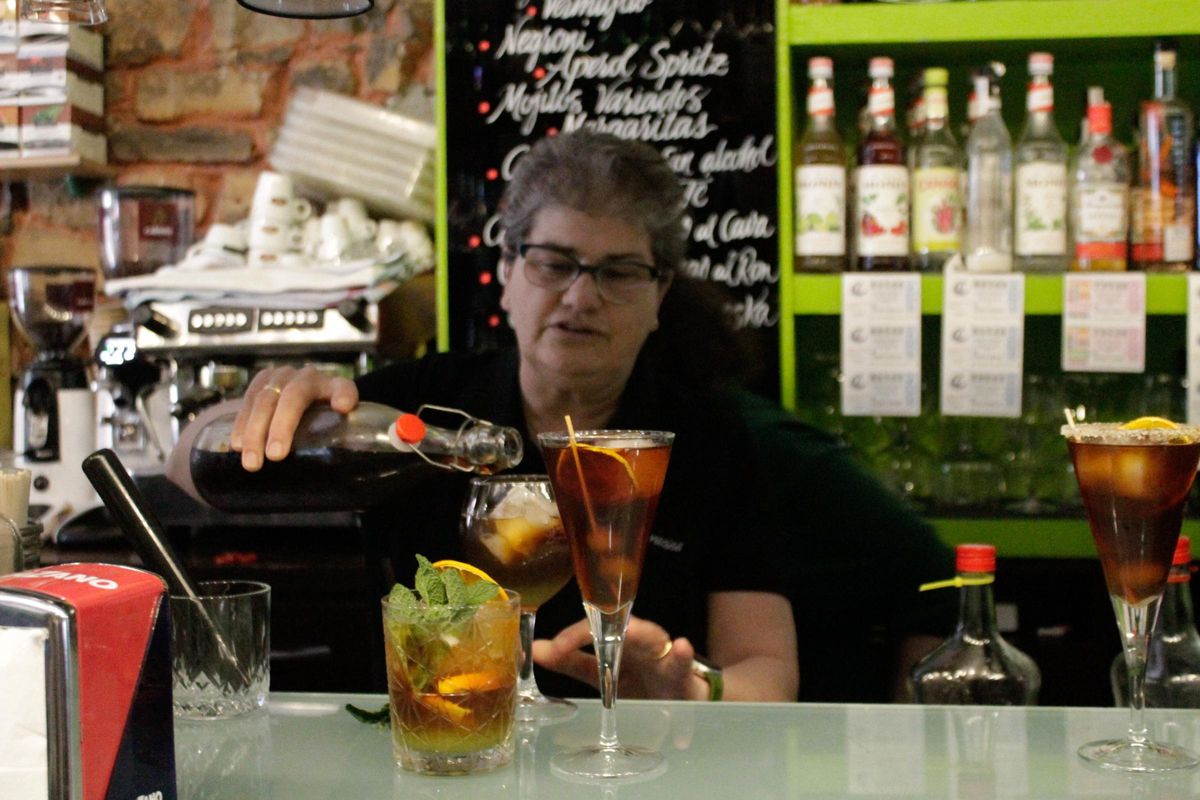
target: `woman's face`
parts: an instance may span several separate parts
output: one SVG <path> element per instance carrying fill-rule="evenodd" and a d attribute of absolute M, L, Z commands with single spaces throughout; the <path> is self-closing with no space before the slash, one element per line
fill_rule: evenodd
<path fill-rule="evenodd" d="M 623 378 L 628 375 L 647 336 L 658 327 L 657 313 L 669 283 L 649 280 L 628 304 L 614 304 L 601 297 L 593 275 L 582 274 L 565 290 L 551 290 L 538 287 L 527 280 L 521 255 L 503 264 L 506 280 L 501 300 L 517 338 L 523 366 L 535 370 L 539 378 L 568 379 L 611 376 Z M 650 238 L 643 228 L 613 217 L 595 216 L 563 206 L 550 206 L 538 211 L 524 244 L 549 245 L 568 251 L 585 266 L 626 259 L 653 265 Z"/>

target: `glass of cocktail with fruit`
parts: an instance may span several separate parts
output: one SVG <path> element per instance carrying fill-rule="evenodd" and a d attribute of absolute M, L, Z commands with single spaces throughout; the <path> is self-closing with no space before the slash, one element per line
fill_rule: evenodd
<path fill-rule="evenodd" d="M 460 529 L 465 556 L 505 586 L 517 591 L 521 598 L 521 640 L 523 655 L 518 694 L 517 718 L 522 721 L 539 722 L 566 719 L 575 713 L 575 705 L 565 700 L 547 697 L 539 691 L 534 674 L 531 650 L 537 609 L 562 589 L 572 576 L 570 550 L 547 475 L 504 475 L 472 479 L 463 509 Z"/>
<path fill-rule="evenodd" d="M 666 473 L 675 434 L 669 432 L 628 430 L 570 431 L 566 433 L 542 434 L 538 437 L 570 546 L 576 579 L 579 584 L 597 658 L 602 705 L 600 742 L 595 746 L 556 754 L 550 762 L 553 770 L 563 775 L 590 778 L 618 778 L 652 774 L 664 767 L 662 753 L 620 744 L 616 731 L 615 706 L 621 650 L 640 576 L 648 540 Z"/>
<path fill-rule="evenodd" d="M 511 762 L 514 748 L 514 724 L 520 645 L 519 631 L 520 599 L 517 593 L 501 589 L 485 572 L 465 563 L 450 561 L 431 562 L 419 556 L 413 590 L 398 584 L 383 601 L 383 618 L 393 750 L 396 763 L 406 769 L 429 774 L 466 774 L 493 769 Z"/>
<path fill-rule="evenodd" d="M 1131 716 L 1127 738 L 1092 742 L 1079 748 L 1080 757 L 1108 769 L 1139 772 L 1154 772 L 1198 766 L 1200 759 L 1183 748 L 1150 740 L 1144 721 L 1144 679 L 1149 635 L 1156 618 L 1181 528 L 1184 506 L 1200 463 L 1200 428 L 1181 426 L 1160 417 L 1143 417 L 1128 423 L 1077 423 L 1068 415 L 1069 424 L 1063 428 L 1121 635 L 1128 675 Z"/>

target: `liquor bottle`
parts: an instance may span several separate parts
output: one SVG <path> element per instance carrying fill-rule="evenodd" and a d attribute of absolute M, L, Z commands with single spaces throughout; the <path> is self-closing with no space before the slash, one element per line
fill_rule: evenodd
<path fill-rule="evenodd" d="M 807 98 L 807 126 L 796 147 L 795 165 L 796 210 L 795 214 L 796 250 L 795 266 L 798 271 L 833 272 L 844 269 L 846 262 L 846 171 L 842 141 L 835 124 L 833 92 L 832 88 L 833 62 L 824 56 L 809 59 L 808 74 L 811 82 Z"/>
<path fill-rule="evenodd" d="M 967 140 L 966 223 L 964 250 L 965 269 L 972 272 L 1008 272 L 1012 270 L 1011 196 L 1012 192 L 1012 141 L 1001 114 L 1000 94 L 991 92 L 991 82 L 985 74 L 976 74 L 974 96 L 982 99 L 986 109 L 976 121 Z"/>
<path fill-rule="evenodd" d="M 371 509 L 395 493 L 395 485 L 417 480 L 441 470 L 490 474 L 518 464 L 524 452 L 520 434 L 514 429 L 479 420 L 458 410 L 429 407 L 432 411 L 455 417 L 453 427 L 439 427 L 425 422 L 419 415 L 401 412 L 386 405 L 364 402 L 344 416 L 327 405 L 311 406 L 300 419 L 290 455 L 279 461 L 267 460 L 259 471 L 248 472 L 241 467 L 241 454 L 229 446 L 235 411 L 212 419 L 197 435 L 190 454 L 191 478 L 198 492 L 210 505 L 227 512 L 336 511 Z"/>
<path fill-rule="evenodd" d="M 872 80 L 868 101 L 871 118 L 871 130 L 859 145 L 854 186 L 854 217 L 855 269 L 871 271 L 907 269 L 909 198 L 909 182 L 903 146 L 895 128 L 895 100 L 891 82 L 894 64 L 890 58 L 872 58 L 869 64 L 869 73 Z"/>
<path fill-rule="evenodd" d="M 1071 270 L 1106 271 L 1124 271 L 1127 265 L 1127 237 L 1129 213 L 1129 160 L 1126 148 L 1112 137 L 1112 106 L 1104 100 L 1102 87 L 1089 87 L 1087 114 L 1087 137 L 1074 156 L 1071 168 L 1071 196 L 1070 209 L 1072 252 Z"/>
<path fill-rule="evenodd" d="M 929 68 L 924 71 L 925 132 L 916 145 L 912 178 L 912 236 L 911 265 L 913 269 L 932 272 L 941 271 L 945 262 L 961 248 L 963 214 L 962 183 L 963 154 L 948 125 L 947 72 L 944 68 Z"/>
<path fill-rule="evenodd" d="M 914 666 L 910 676 L 914 700 L 922 704 L 981 705 L 1035 705 L 1041 680 L 1037 666 L 1028 656 L 1004 640 L 997 629 L 992 588 L 995 566 L 995 546 L 979 544 L 965 544 L 956 546 L 956 570 L 961 580 L 959 620 L 955 632 L 937 648 Z"/>
<path fill-rule="evenodd" d="M 909 101 L 906 110 L 906 120 L 907 140 L 911 145 L 919 141 L 925 130 L 926 118 L 923 94 L 924 86 L 923 72 L 918 72 L 910 78 L 908 86 Z M 911 146 L 907 148 L 907 165 L 911 174 L 915 164 L 915 147 Z"/>
<path fill-rule="evenodd" d="M 1131 256 L 1134 268 L 1152 271 L 1184 271 L 1190 269 L 1193 258 L 1193 230 L 1195 226 L 1195 197 L 1192 190 L 1195 180 L 1192 158 L 1193 119 L 1191 110 L 1175 97 L 1176 52 L 1173 48 L 1159 45 L 1155 53 L 1155 98 L 1142 104 L 1139 120 L 1139 136 L 1137 181 L 1132 198 Z"/>
<path fill-rule="evenodd" d="M 1148 648 L 1144 689 L 1146 707 L 1200 708 L 1200 639 L 1193 613 L 1190 582 L 1190 542 L 1188 536 L 1180 536 L 1156 622 L 1151 634 Z M 1123 654 L 1118 654 L 1110 672 L 1114 698 L 1118 706 L 1127 707 L 1129 693 L 1127 668 Z"/>
<path fill-rule="evenodd" d="M 1014 248 L 1016 269 L 1028 272 L 1063 271 L 1066 267 L 1067 245 L 1067 182 L 1068 150 L 1054 122 L 1054 93 L 1050 78 L 1053 72 L 1053 56 L 1048 53 L 1030 53 L 1028 64 L 1030 79 L 1028 88 L 1026 121 L 1016 147 L 1014 215 Z"/>

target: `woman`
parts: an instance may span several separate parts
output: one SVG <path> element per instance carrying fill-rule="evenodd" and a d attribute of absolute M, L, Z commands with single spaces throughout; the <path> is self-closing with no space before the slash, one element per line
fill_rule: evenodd
<path fill-rule="evenodd" d="M 250 383 L 232 434 L 247 471 L 287 456 L 300 414 L 312 403 L 326 401 L 343 413 L 365 398 L 408 409 L 423 401 L 455 406 L 498 423 L 515 425 L 530 442 L 541 432 L 561 431 L 568 413 L 577 429 L 616 427 L 673 430 L 677 437 L 626 642 L 620 678 L 622 696 L 709 699 L 714 684 L 696 664 L 697 646 L 723 671 L 724 698 L 734 700 L 792 700 L 797 696 L 798 672 L 795 628 L 775 531 L 746 527 L 756 493 L 750 441 L 730 398 L 694 365 L 715 366 L 717 356 L 678 348 L 684 336 L 712 336 L 711 324 L 684 323 L 656 335 L 685 252 L 683 188 L 660 154 L 648 145 L 582 130 L 539 141 L 521 160 L 503 199 L 502 304 L 517 337 L 516 353 L 474 355 L 450 354 L 385 368 L 354 382 L 287 367 L 262 371 Z M 534 644 L 534 659 L 540 666 L 596 685 L 595 658 L 581 649 L 591 643 L 586 621 L 579 618 L 578 590 L 572 586 L 538 611 L 539 628 L 556 634 Z M 428 525 L 392 536 L 394 563 L 406 551 L 455 546 L 445 537 L 461 502 L 461 487 L 447 481 L 412 500 L 433 511 L 417 515 L 407 505 L 406 525 L 420 516 Z M 529 446 L 522 472 L 545 470 L 535 449 Z"/>

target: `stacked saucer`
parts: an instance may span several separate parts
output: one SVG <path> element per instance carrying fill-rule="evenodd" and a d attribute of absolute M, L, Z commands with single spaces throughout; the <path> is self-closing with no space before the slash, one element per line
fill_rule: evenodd
<path fill-rule="evenodd" d="M 433 125 L 339 94 L 304 87 L 294 92 L 269 161 L 277 171 L 288 174 L 308 194 L 329 197 L 345 195 L 359 198 L 377 212 L 429 221 L 434 218 L 437 132 Z"/>

